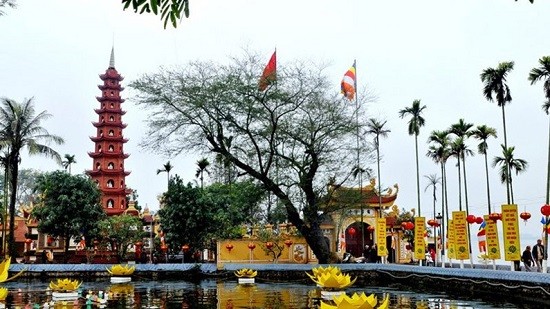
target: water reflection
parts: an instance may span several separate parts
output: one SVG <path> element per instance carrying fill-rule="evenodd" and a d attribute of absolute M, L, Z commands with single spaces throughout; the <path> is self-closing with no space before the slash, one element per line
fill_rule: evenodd
<path fill-rule="evenodd" d="M 208 280 L 197 283 L 192 283 L 184 281 L 139 281 L 121 284 L 112 284 L 106 281 L 100 282 L 83 282 L 80 297 L 77 301 L 53 302 L 51 293 L 47 292 L 48 282 L 37 281 L 11 282 L 4 285 L 10 291 L 5 303 L 6 308 L 160 308 L 202 308 L 233 309 L 242 308 L 249 309 L 264 308 L 268 309 L 313 308 L 318 308 L 321 299 L 320 292 L 313 284 L 291 283 L 268 283 L 264 282 L 251 285 L 240 285 L 234 280 L 221 281 Z M 506 308 L 531 308 L 523 303 L 521 306 L 506 302 L 493 303 L 476 300 L 469 300 L 459 299 L 449 295 L 420 293 L 388 288 L 365 287 L 365 288 L 354 287 L 348 290 L 348 294 L 364 292 L 368 295 L 374 293 L 380 301 L 387 292 L 390 296 L 390 308 L 433 309 L 458 309 L 483 308 L 487 309 Z"/>

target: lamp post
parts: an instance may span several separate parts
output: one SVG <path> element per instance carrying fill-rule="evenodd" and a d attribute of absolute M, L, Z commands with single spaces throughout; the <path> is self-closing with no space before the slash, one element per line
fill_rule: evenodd
<path fill-rule="evenodd" d="M 546 204 L 541 207 L 541 213 L 544 217 L 545 215 L 544 238 L 544 243 L 543 264 L 543 273 L 547 273 L 547 268 L 548 240 L 548 222 L 550 214 L 550 205 Z"/>
<path fill-rule="evenodd" d="M 444 239 L 442 235 L 441 226 L 442 221 L 443 217 L 440 212 L 439 212 L 435 218 L 437 223 L 437 227 L 441 228 L 440 229 L 440 233 L 439 234 L 441 238 L 441 258 L 442 266 L 444 269 L 445 263 L 444 258 L 445 252 Z M 437 234 L 436 237 L 436 255 L 438 254 L 437 251 Z"/>

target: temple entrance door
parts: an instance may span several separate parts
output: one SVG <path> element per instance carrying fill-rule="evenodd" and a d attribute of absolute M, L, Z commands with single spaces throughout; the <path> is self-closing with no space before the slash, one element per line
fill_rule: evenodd
<path fill-rule="evenodd" d="M 359 222 L 355 222 L 347 227 L 345 233 L 346 251 L 350 253 L 355 257 L 359 257 L 363 256 L 363 251 L 364 247 L 363 244 L 371 246 L 373 245 L 373 241 L 372 232 L 368 231 L 367 227 L 369 226 L 368 224 Z M 362 233 L 361 225 L 364 228 Z M 361 238 L 364 233 L 364 239 Z"/>

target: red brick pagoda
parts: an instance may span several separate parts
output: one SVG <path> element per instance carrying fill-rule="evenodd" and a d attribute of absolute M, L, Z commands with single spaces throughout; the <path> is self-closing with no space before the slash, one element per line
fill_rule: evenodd
<path fill-rule="evenodd" d="M 131 173 L 124 170 L 124 160 L 130 156 L 123 152 L 123 146 L 128 140 L 123 137 L 123 130 L 126 126 L 122 121 L 122 116 L 126 112 L 121 110 L 121 105 L 125 100 L 121 98 L 120 93 L 124 88 L 119 84 L 124 78 L 115 70 L 114 52 L 114 48 L 112 48 L 109 66 L 105 73 L 100 75 L 103 85 L 97 86 L 103 93 L 97 99 L 100 103 L 100 108 L 94 110 L 98 115 L 99 122 L 92 122 L 97 129 L 96 137 L 89 137 L 95 143 L 95 147 L 94 151 L 88 153 L 93 160 L 93 169 L 86 171 L 98 185 L 102 193 L 102 207 L 108 215 L 121 215 L 128 207 L 126 197 L 131 193 L 131 189 L 126 187 L 125 178 Z"/>

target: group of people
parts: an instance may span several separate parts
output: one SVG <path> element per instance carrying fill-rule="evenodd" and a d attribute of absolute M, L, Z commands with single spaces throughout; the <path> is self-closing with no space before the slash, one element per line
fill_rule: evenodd
<path fill-rule="evenodd" d="M 545 254 L 544 246 L 541 239 L 538 239 L 536 244 L 531 251 L 531 246 L 527 246 L 523 252 L 521 257 L 521 261 L 523 262 L 526 271 L 532 271 L 532 266 L 536 266 L 536 271 L 541 273 L 542 265 L 542 261 L 544 260 Z"/>
<path fill-rule="evenodd" d="M 381 258 L 382 257 L 378 256 L 378 251 L 376 243 L 375 242 L 372 246 L 366 245 L 363 251 L 364 262 L 367 263 L 381 263 Z"/>

